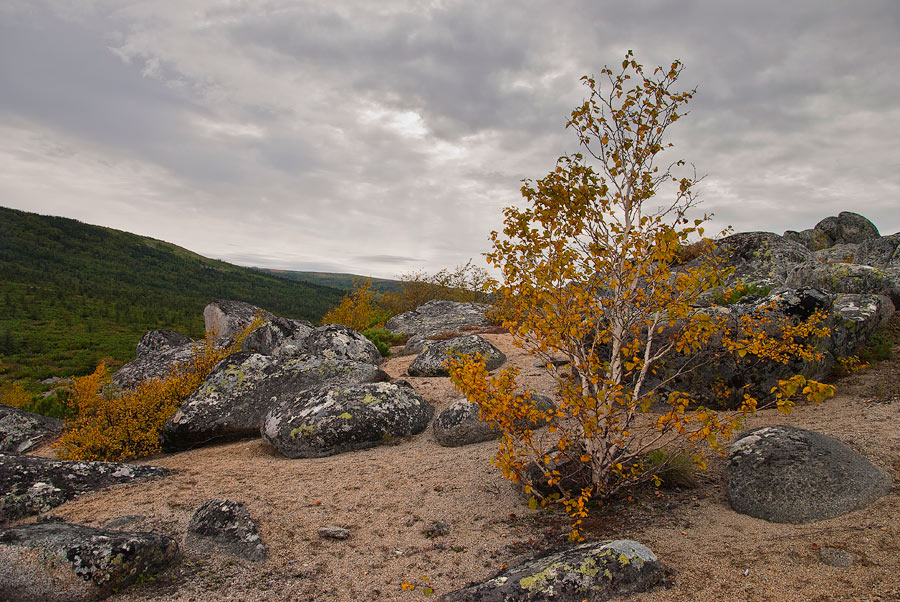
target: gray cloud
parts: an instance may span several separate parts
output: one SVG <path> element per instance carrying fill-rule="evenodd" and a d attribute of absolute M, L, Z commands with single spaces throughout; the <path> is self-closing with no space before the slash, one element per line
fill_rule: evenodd
<path fill-rule="evenodd" d="M 869 216 L 883 232 L 899 231 L 900 153 L 889 134 L 900 122 L 900 80 L 889 76 L 900 61 L 900 6 L 893 0 L 853 4 L 815 1 L 587 3 L 577 0 L 482 3 L 446 0 L 424 4 L 274 0 L 250 4 L 173 0 L 128 4 L 112 0 L 87 0 L 75 4 L 8 0 L 0 14 L 0 204 L 63 215 L 166 239 L 210 256 L 261 266 L 394 275 L 409 268 L 435 270 L 460 264 L 488 249 L 488 232 L 502 227 L 502 207 L 517 201 L 521 178 L 541 178 L 560 154 L 577 150 L 575 136 L 563 128 L 569 111 L 585 97 L 578 77 L 619 61 L 628 47 L 647 65 L 684 60 L 683 86 L 699 88 L 689 115 L 671 130 L 677 153 L 709 175 L 703 184 L 704 210 L 716 212 L 715 225 L 778 231 L 810 227 L 823 217 L 849 208 Z"/>

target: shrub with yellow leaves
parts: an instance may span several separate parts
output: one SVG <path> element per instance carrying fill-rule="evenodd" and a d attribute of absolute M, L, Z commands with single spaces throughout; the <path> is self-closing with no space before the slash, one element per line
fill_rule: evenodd
<path fill-rule="evenodd" d="M 584 153 L 562 156 L 553 171 L 539 181 L 527 181 L 521 190 L 526 204 L 506 208 L 503 234 L 492 233 L 493 249 L 486 258 L 504 277 L 494 291 L 503 307 L 503 322 L 520 346 L 538 357 L 556 382 L 557 409 L 538 414 L 518 387 L 514 367 L 489 375 L 480 357 L 455 357 L 448 362 L 455 385 L 503 435 L 495 462 L 505 476 L 523 485 L 535 504 L 558 500 L 574 519 L 572 538 L 580 538 L 579 525 L 592 499 L 601 500 L 642 482 L 659 482 L 670 459 L 690 457 L 702 468 L 707 450 L 721 450 L 747 414 L 768 403 L 788 413 L 797 394 L 816 402 L 833 393 L 833 388 L 799 376 L 780 380 L 767 397 L 744 392 L 740 407 L 729 411 L 704 408 L 691 393 L 672 389 L 680 376 L 724 358 L 736 363 L 755 358 L 784 365 L 797 358 L 816 359 L 816 338 L 829 334 L 819 313 L 800 323 L 776 319 L 764 308 L 737 319 L 726 319 L 722 308 L 702 309 L 697 302 L 701 294 L 723 285 L 732 272 L 717 255 L 715 241 L 703 237 L 706 218 L 689 220 L 687 214 L 695 204 L 696 174 L 674 177 L 684 161 L 657 166 L 667 128 L 680 117 L 693 92 L 672 90 L 683 66 L 677 61 L 648 75 L 629 51 L 620 70 L 602 69 L 603 81 L 584 77 L 590 98 L 574 111 L 567 125 L 577 133 Z M 660 191 L 674 195 L 658 209 L 647 205 Z M 536 437 L 529 424 L 548 424 L 549 436 Z M 683 265 L 684 248 L 691 248 L 692 264 Z"/>

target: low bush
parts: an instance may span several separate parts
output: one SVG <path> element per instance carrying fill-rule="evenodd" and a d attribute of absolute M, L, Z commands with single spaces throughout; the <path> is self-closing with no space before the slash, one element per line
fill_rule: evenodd
<path fill-rule="evenodd" d="M 338 306 L 328 311 L 322 320 L 321 324 L 340 324 L 361 332 L 380 326 L 389 318 L 390 314 L 376 304 L 374 292 L 371 279 L 354 283 L 354 290 L 343 297 Z"/>
<path fill-rule="evenodd" d="M 747 297 L 754 296 L 765 297 L 774 289 L 774 285 L 760 285 L 752 283 L 750 284 L 739 284 L 716 295 L 714 300 L 716 304 L 721 306 L 732 305 Z"/>
<path fill-rule="evenodd" d="M 401 334 L 397 334 L 382 328 L 371 328 L 363 331 L 362 334 L 374 343 L 382 357 L 390 357 L 390 347 L 396 345 L 404 343 L 407 339 L 406 335 Z"/>

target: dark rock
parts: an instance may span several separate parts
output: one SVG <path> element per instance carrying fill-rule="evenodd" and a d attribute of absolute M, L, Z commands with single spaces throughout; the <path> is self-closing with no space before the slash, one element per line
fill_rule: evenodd
<path fill-rule="evenodd" d="M 85 601 L 102 599 L 140 580 L 151 578 L 165 570 L 181 558 L 176 541 L 169 537 L 152 533 L 132 533 L 108 530 L 58 522 L 47 522 L 17 526 L 0 531 L 0 567 L 0 599 L 10 602 L 62 602 Z"/>
<path fill-rule="evenodd" d="M 351 534 L 349 530 L 331 525 L 319 528 L 317 532 L 320 537 L 328 539 L 345 540 L 349 538 Z"/>
<path fill-rule="evenodd" d="M 172 472 L 168 469 L 151 466 L 109 462 L 81 462 L 60 461 L 37 457 L 0 454 L 0 520 L 0 524 L 31 515 L 45 512 L 84 493 L 117 484 L 131 483 L 155 477 L 166 476 Z"/>
<path fill-rule="evenodd" d="M 167 377 L 177 365 L 191 362 L 198 344 L 192 342 L 176 347 L 165 347 L 157 351 L 144 349 L 136 359 L 126 364 L 113 374 L 112 379 L 116 384 L 124 389 L 133 389 L 142 382 L 160 378 Z"/>
<path fill-rule="evenodd" d="M 411 336 L 419 334 L 426 335 L 432 335 L 450 331 L 457 331 L 463 327 L 475 327 L 490 326 L 490 322 L 485 316 L 490 306 L 485 304 L 475 303 L 463 303 L 440 300 L 432 300 L 412 311 L 398 314 L 387 321 L 385 328 L 395 333 L 403 333 Z"/>
<path fill-rule="evenodd" d="M 501 573 L 488 581 L 446 594 L 441 597 L 442 602 L 541 602 L 546 601 L 565 602 L 600 601 L 649 590 L 664 584 L 667 579 L 667 570 L 649 548 L 629 539 L 603 542 L 591 542 L 563 551 L 536 558 Z"/>
<path fill-rule="evenodd" d="M 861 244 L 839 244 L 823 249 L 814 252 L 814 260 L 807 263 L 825 264 L 842 263 L 856 263 L 861 253 Z"/>
<path fill-rule="evenodd" d="M 403 348 L 400 354 L 401 356 L 414 355 L 420 354 L 430 342 L 428 338 L 424 335 L 418 334 L 409 338 Z"/>
<path fill-rule="evenodd" d="M 496 439 L 502 434 L 498 430 L 492 427 L 490 423 L 480 419 L 480 408 L 478 404 L 462 399 L 455 402 L 436 417 L 433 423 L 434 436 L 439 444 L 446 447 L 454 447 L 472 444 Z M 550 410 L 555 409 L 555 405 L 550 398 L 540 395 L 532 395 L 531 401 L 538 411 L 545 414 Z M 547 425 L 546 421 L 525 423 L 519 427 L 535 430 Z"/>
<path fill-rule="evenodd" d="M 215 332 L 216 338 L 222 340 L 234 336 L 251 324 L 257 315 L 269 320 L 276 316 L 258 307 L 242 301 L 226 300 L 216 300 L 205 307 L 203 311 L 205 328 L 207 335 Z"/>
<path fill-rule="evenodd" d="M 785 426 L 755 428 L 743 434 L 731 445 L 727 468 L 727 495 L 732 508 L 737 512 L 777 523 L 803 523 L 835 517 L 863 508 L 890 491 L 891 478 L 840 441 L 817 432 Z"/>
<path fill-rule="evenodd" d="M 6 405 L 0 403 L 0 452 L 19 454 L 24 453 L 59 436 L 64 428 L 64 421 L 55 418 L 39 415 Z"/>
<path fill-rule="evenodd" d="M 245 338 L 242 345 L 242 350 L 267 355 L 279 355 L 292 356 L 302 354 L 305 350 L 304 342 L 308 335 L 313 332 L 314 328 L 309 322 L 278 317 L 273 317 L 256 329 Z"/>
<path fill-rule="evenodd" d="M 726 258 L 726 264 L 735 268 L 732 282 L 740 281 L 746 283 L 751 282 L 773 284 L 782 284 L 795 265 L 813 259 L 812 253 L 799 243 L 769 232 L 746 232 L 728 236 L 718 242 L 717 255 Z M 691 266 L 703 260 L 699 259 L 686 265 Z"/>
<path fill-rule="evenodd" d="M 194 342 L 189 337 L 180 333 L 170 330 L 156 329 L 147 332 L 139 341 L 136 348 L 136 357 L 140 357 L 149 353 L 158 353 L 164 350 L 183 346 Z"/>
<path fill-rule="evenodd" d="M 892 268 L 878 268 L 866 265 L 847 263 L 821 263 L 813 261 L 804 263 L 794 267 L 784 285 L 789 288 L 812 287 L 835 293 L 846 293 L 884 295 L 890 297 L 895 306 L 900 306 L 900 267 Z"/>
<path fill-rule="evenodd" d="M 305 340 L 305 348 L 308 353 L 331 359 L 344 359 L 375 364 L 381 362 L 381 356 L 374 343 L 357 331 L 345 326 L 336 324 L 330 324 L 315 329 Z"/>
<path fill-rule="evenodd" d="M 371 447 L 420 433 L 427 425 L 433 414 L 434 409 L 403 380 L 396 383 L 381 383 L 339 387 L 325 386 L 306 391 L 276 406 L 267 414 L 261 431 L 263 438 L 282 454 L 290 458 L 323 457 L 347 451 Z"/>
<path fill-rule="evenodd" d="M 900 267 L 900 233 L 888 236 L 884 236 L 877 239 L 870 240 L 860 244 L 857 256 L 854 259 L 854 263 L 862 264 L 880 268 L 893 267 Z"/>
<path fill-rule="evenodd" d="M 218 443 L 258 436 L 265 414 L 282 400 L 294 400 L 301 391 L 324 384 L 347 385 L 390 380 L 389 376 L 374 364 L 310 356 L 286 357 L 261 355 L 256 353 L 240 352 L 225 359 L 216 366 L 204 382 L 179 408 L 175 415 L 166 422 L 160 434 L 162 450 L 171 452 L 211 443 Z"/>
<path fill-rule="evenodd" d="M 798 242 L 814 251 L 831 247 L 835 245 L 861 243 L 880 238 L 879 231 L 867 218 L 852 212 L 842 212 L 837 216 L 831 216 L 823 219 L 812 229 L 797 232 L 791 231 L 785 232 L 785 237 Z"/>
<path fill-rule="evenodd" d="M 209 500 L 200 507 L 191 518 L 187 531 L 186 546 L 195 550 L 207 551 L 211 547 L 230 555 L 253 561 L 263 561 L 267 554 L 267 548 L 261 541 L 256 523 L 243 503 L 230 500 Z"/>
<path fill-rule="evenodd" d="M 449 524 L 440 521 L 436 521 L 427 528 L 423 530 L 423 533 L 427 538 L 432 539 L 437 537 L 441 537 L 449 535 L 451 528 Z"/>
<path fill-rule="evenodd" d="M 409 376 L 448 376 L 449 372 L 445 364 L 452 355 L 470 355 L 479 354 L 485 359 L 487 371 L 493 370 L 501 366 L 506 360 L 505 355 L 489 342 L 477 335 L 469 335 L 462 337 L 438 341 L 429 341 L 424 350 L 413 360 L 408 369 Z"/>

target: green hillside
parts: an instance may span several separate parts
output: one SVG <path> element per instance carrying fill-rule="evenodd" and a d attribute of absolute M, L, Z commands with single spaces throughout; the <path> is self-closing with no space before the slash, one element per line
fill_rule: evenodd
<path fill-rule="evenodd" d="M 104 356 L 122 362 L 133 359 L 135 344 L 146 331 L 157 327 L 177 330 L 195 338 L 203 336 L 202 310 L 207 303 L 220 297 L 250 302 L 283 316 L 317 321 L 345 294 L 341 290 L 297 280 L 291 280 L 210 259 L 166 242 L 64 218 L 44 216 L 0 207 L 0 378 L 31 379 L 88 374 Z"/>
<path fill-rule="evenodd" d="M 372 281 L 372 289 L 380 293 L 391 292 L 401 292 L 404 282 L 396 280 L 373 278 L 354 274 L 282 270 L 263 268 L 253 268 L 261 272 L 288 279 L 302 281 L 331 287 L 346 291 L 352 291 L 355 287 L 355 283 L 364 281 L 367 279 Z"/>

